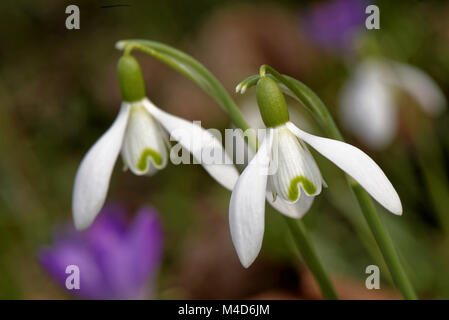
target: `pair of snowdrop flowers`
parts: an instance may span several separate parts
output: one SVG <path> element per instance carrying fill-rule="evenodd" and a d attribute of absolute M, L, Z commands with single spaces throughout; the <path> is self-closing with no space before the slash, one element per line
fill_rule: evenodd
<path fill-rule="evenodd" d="M 397 88 L 409 94 L 421 107 L 426 114 L 432 117 L 437 116 L 446 109 L 446 100 L 441 90 L 434 80 L 423 71 L 413 66 L 384 59 L 369 58 L 358 65 L 355 71 L 342 90 L 340 105 L 343 122 L 362 142 L 374 149 L 381 149 L 387 147 L 393 139 L 396 133 L 398 125 L 398 112 L 395 102 L 395 89 Z"/>
<path fill-rule="evenodd" d="M 103 206 L 108 189 L 110 179 L 114 165 L 120 152 L 127 167 L 137 175 L 151 174 L 165 167 L 169 145 L 166 141 L 166 131 L 196 158 L 200 158 L 204 149 L 210 149 L 222 156 L 223 164 L 202 164 L 212 177 L 225 187 L 232 191 L 229 209 L 229 217 L 231 236 L 239 258 L 244 267 L 249 267 L 258 255 L 262 244 L 264 229 L 265 201 L 282 213 L 292 218 L 301 218 L 310 208 L 315 197 L 321 193 L 322 187 L 325 183 L 306 143 L 333 162 L 357 181 L 376 201 L 395 214 L 403 214 L 400 200 L 392 185 L 377 164 L 362 151 L 346 143 L 309 134 L 303 131 L 289 121 L 289 115 L 284 96 L 276 82 L 268 77 L 262 77 L 256 86 L 258 103 L 262 118 L 267 128 L 265 138 L 260 141 L 260 147 L 240 176 L 219 141 L 200 126 L 169 114 L 154 106 L 145 96 L 145 89 L 140 68 L 133 56 L 125 55 L 120 60 L 118 69 L 121 92 L 124 100 L 119 115 L 108 131 L 96 142 L 83 159 L 76 175 L 73 196 L 73 211 L 75 224 L 78 229 L 83 229 L 89 226 Z M 206 143 L 191 143 L 199 137 Z"/>

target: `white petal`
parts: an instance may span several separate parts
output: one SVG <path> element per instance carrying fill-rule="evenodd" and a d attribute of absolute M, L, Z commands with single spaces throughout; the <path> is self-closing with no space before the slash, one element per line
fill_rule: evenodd
<path fill-rule="evenodd" d="M 412 96 L 418 102 L 425 112 L 432 116 L 437 116 L 446 109 L 446 98 L 437 84 L 431 77 L 421 70 L 415 67 L 399 63 L 392 63 L 396 77 L 391 78 L 395 85 L 399 86 Z"/>
<path fill-rule="evenodd" d="M 159 126 L 158 122 L 153 118 L 141 103 L 133 103 L 131 106 L 130 114 L 122 148 L 122 156 L 127 166 L 134 174 L 139 175 L 154 173 L 157 169 L 161 169 L 165 167 L 167 162 L 167 148 L 163 136 L 164 132 Z"/>
<path fill-rule="evenodd" d="M 130 106 L 126 103 L 123 103 L 119 114 L 113 124 L 91 148 L 85 156 L 80 165 L 76 174 L 72 198 L 72 208 L 75 225 L 78 230 L 87 228 L 91 224 L 102 207 L 106 197 L 113 168 L 119 153 L 127 124 Z"/>
<path fill-rule="evenodd" d="M 263 142 L 255 156 L 251 161 L 238 180 L 235 186 L 231 196 L 229 212 L 229 221 L 232 240 L 242 265 L 246 268 L 250 266 L 257 256 L 261 248 L 264 230 L 265 201 L 265 197 L 270 159 L 270 154 L 272 142 L 272 129 L 269 129 L 267 137 Z"/>
<path fill-rule="evenodd" d="M 206 130 L 197 124 L 169 114 L 153 105 L 149 100 L 145 99 L 144 104 L 148 111 L 153 115 L 175 140 L 179 142 L 183 147 L 189 151 L 198 162 L 202 164 L 206 171 L 217 181 L 227 189 L 232 190 L 239 176 L 238 172 L 219 140 Z M 202 161 L 207 153 L 212 153 L 215 159 L 221 159 L 212 163 Z"/>
<path fill-rule="evenodd" d="M 269 204 L 278 211 L 287 216 L 293 218 L 300 218 L 304 216 L 308 211 L 313 204 L 314 196 L 308 196 L 304 192 L 300 197 L 298 201 L 292 204 L 285 201 L 280 197 L 277 197 L 276 200 L 273 200 L 273 193 L 269 190 L 266 195 Z"/>
<path fill-rule="evenodd" d="M 314 160 L 306 146 L 285 126 L 281 126 L 274 129 L 272 153 L 271 152 L 272 160 L 271 166 L 272 173 L 269 178 L 270 186 L 274 192 L 278 195 L 285 201 L 292 203 L 298 201 L 300 197 L 304 194 L 311 196 L 319 194 L 322 188 L 322 179 L 321 174 Z"/>
<path fill-rule="evenodd" d="M 345 126 L 364 143 L 372 148 L 379 149 L 385 148 L 393 139 L 396 133 L 397 127 L 397 111 L 391 90 L 384 80 L 389 75 L 384 72 L 383 65 L 377 62 L 369 60 L 358 67 L 355 73 L 343 88 L 340 100 L 342 121 Z"/>
<path fill-rule="evenodd" d="M 286 125 L 293 133 L 306 142 L 324 156 L 336 164 L 341 169 L 347 173 L 353 178 L 377 201 L 387 209 L 393 213 L 398 215 L 402 215 L 402 206 L 399 197 L 391 183 L 377 164 L 367 155 L 362 151 L 352 145 L 339 141 L 316 136 L 307 133 L 299 129 L 289 121 Z"/>

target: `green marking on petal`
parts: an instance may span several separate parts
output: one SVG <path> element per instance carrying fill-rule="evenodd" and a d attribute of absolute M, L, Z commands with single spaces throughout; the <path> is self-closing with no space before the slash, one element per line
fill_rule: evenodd
<path fill-rule="evenodd" d="M 296 176 L 296 177 L 292 179 L 289 188 L 288 192 L 288 196 L 289 200 L 293 201 L 297 200 L 299 196 L 299 192 L 298 183 L 301 183 L 306 193 L 310 195 L 315 193 L 316 191 L 316 186 L 309 180 L 306 177 L 302 176 Z"/>
<path fill-rule="evenodd" d="M 148 148 L 146 148 L 142 152 L 137 164 L 137 168 L 141 171 L 146 171 L 147 169 L 148 163 L 147 158 L 150 157 L 153 159 L 154 164 L 158 166 L 162 165 L 163 160 L 161 155 L 156 151 L 152 149 Z"/>

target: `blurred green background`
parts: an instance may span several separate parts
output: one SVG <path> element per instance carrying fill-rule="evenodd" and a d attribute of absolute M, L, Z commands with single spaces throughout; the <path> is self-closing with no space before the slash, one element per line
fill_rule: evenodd
<path fill-rule="evenodd" d="M 121 53 L 114 48 L 115 41 L 131 38 L 150 39 L 167 43 L 192 55 L 212 71 L 238 103 L 244 104 L 245 99 L 234 94 L 234 86 L 244 78 L 257 72 L 260 65 L 266 63 L 280 71 L 301 80 L 316 91 L 340 123 L 337 109 L 339 92 L 359 57 L 327 51 L 309 40 L 301 24 L 302 13 L 319 2 L 315 1 L 237 1 L 215 0 L 185 1 L 1 1 L 0 53 L 0 299 L 63 299 L 71 297 L 52 280 L 35 259 L 41 247 L 50 244 L 55 228 L 71 221 L 71 194 L 75 172 L 84 154 L 114 120 L 121 104 L 115 65 Z M 159 211 L 165 234 L 164 256 L 155 285 L 155 298 L 318 298 L 317 289 L 291 243 L 286 225 L 278 213 L 268 209 L 264 242 L 261 255 L 250 269 L 241 268 L 230 238 L 227 216 L 230 193 L 212 180 L 200 166 L 169 166 L 152 177 L 138 177 L 115 168 L 107 200 L 125 204 L 131 213 L 142 204 L 151 204 Z M 400 195 L 404 208 L 403 217 L 395 217 L 378 208 L 421 298 L 449 298 L 449 226 L 445 224 L 449 217 L 448 171 L 449 157 L 449 119 L 446 113 L 435 119 L 424 118 L 409 96 L 404 95 L 398 100 L 404 115 L 412 118 L 408 131 L 401 128 L 394 142 L 384 151 L 370 150 L 347 132 L 347 140 L 368 153 L 385 171 Z M 328 185 L 304 219 L 327 269 L 335 279 L 337 290 L 343 298 L 399 298 L 386 270 L 341 172 L 325 159 L 317 155 L 317 160 Z M 370 53 L 414 65 L 427 72 L 439 85 L 447 97 L 449 92 L 449 4 L 443 1 L 376 1 L 381 11 L 381 30 L 367 31 L 365 49 Z M 229 119 L 214 101 L 188 80 L 150 57 L 135 53 L 143 68 L 149 98 L 157 105 L 171 113 L 192 120 L 201 120 L 204 127 L 223 129 L 230 126 Z M 382 289 L 372 292 L 365 289 L 365 267 L 374 263 L 381 267 Z M 67 30 L 65 9 L 68 4 L 78 4 L 81 14 L 81 30 Z M 101 8 L 118 3 L 130 6 Z M 312 130 L 319 134 L 320 130 L 312 123 Z M 290 103 L 302 113 L 301 106 Z"/>

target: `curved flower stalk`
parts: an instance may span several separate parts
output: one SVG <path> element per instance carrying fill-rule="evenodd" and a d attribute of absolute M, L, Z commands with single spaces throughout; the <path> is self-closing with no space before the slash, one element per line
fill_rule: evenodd
<path fill-rule="evenodd" d="M 266 190 L 268 185 L 268 200 L 276 208 L 283 213 L 291 217 L 300 218 L 308 211 L 315 197 L 321 193 L 324 182 L 318 167 L 307 147 L 306 143 L 333 162 L 361 185 L 370 195 L 391 212 L 398 215 L 402 214 L 402 207 L 399 197 L 390 182 L 377 164 L 362 151 L 346 143 L 339 141 L 312 135 L 301 130 L 290 121 L 284 97 L 275 80 L 263 75 L 257 84 L 257 98 L 264 123 L 268 127 L 266 136 L 255 156 L 251 161 L 238 180 L 232 193 L 230 204 L 230 226 L 233 241 L 242 265 L 248 267 L 256 259 L 261 247 L 264 230 L 264 217 Z M 294 206 L 294 210 L 285 210 Z"/>
<path fill-rule="evenodd" d="M 81 298 L 90 299 L 149 299 L 153 294 L 154 285 L 153 281 L 162 258 L 163 236 L 162 228 L 157 213 L 150 207 L 143 207 L 138 210 L 134 219 L 128 224 L 126 220 L 126 210 L 118 204 L 108 204 L 100 213 L 98 218 L 88 230 L 76 233 L 72 226 L 62 234 L 57 236 L 53 245 L 42 249 L 39 255 L 40 263 L 49 274 L 61 287 L 66 288 L 67 277 L 66 268 L 71 265 L 78 267 L 79 275 L 79 289 L 68 291 Z M 58 229 L 58 234 L 64 231 Z"/>
<path fill-rule="evenodd" d="M 398 111 L 395 102 L 394 89 L 399 88 L 407 93 L 416 100 L 426 114 L 432 117 L 438 116 L 445 110 L 447 103 L 443 93 L 434 80 L 421 70 L 413 66 L 386 60 L 370 58 L 359 64 L 355 71 L 344 87 L 341 96 L 340 103 L 343 122 L 360 140 L 372 148 L 379 149 L 387 147 L 392 141 L 397 131 L 398 124 Z"/>
<path fill-rule="evenodd" d="M 118 66 L 119 79 L 123 102 L 119 113 L 113 124 L 88 152 L 82 161 L 75 177 L 72 206 L 75 224 L 76 228 L 81 230 L 89 227 L 102 207 L 106 197 L 113 168 L 120 152 L 127 168 L 137 175 L 150 175 L 164 168 L 167 164 L 169 145 L 166 138 L 168 134 L 184 148 L 189 151 L 198 162 L 202 164 L 206 171 L 223 186 L 231 191 L 238 177 L 238 173 L 231 160 L 224 150 L 221 144 L 213 135 L 196 124 L 167 113 L 155 106 L 145 95 L 145 87 L 140 67 L 136 59 L 126 53 L 120 60 Z M 213 161 L 200 161 L 205 155 L 213 154 L 215 159 L 221 159 L 220 163 Z"/>

